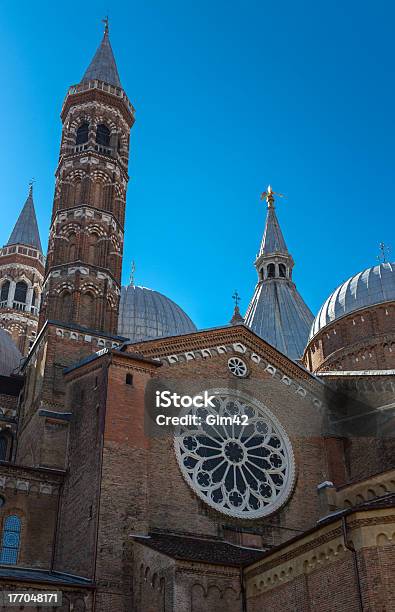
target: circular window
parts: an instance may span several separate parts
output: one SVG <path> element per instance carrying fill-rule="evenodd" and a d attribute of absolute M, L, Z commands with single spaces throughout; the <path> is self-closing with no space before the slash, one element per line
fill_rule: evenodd
<path fill-rule="evenodd" d="M 184 415 L 196 415 L 189 422 L 200 421 L 201 425 L 181 426 L 177 429 L 174 440 L 177 459 L 184 478 L 201 499 L 220 512 L 240 518 L 257 518 L 271 514 L 286 502 L 292 490 L 295 476 L 295 466 L 292 448 L 288 436 L 274 415 L 258 401 L 240 394 L 236 391 L 222 390 L 209 390 L 208 395 L 215 395 L 213 408 L 190 408 L 183 411 Z"/>
<path fill-rule="evenodd" d="M 243 360 L 238 357 L 231 357 L 228 361 L 228 367 L 231 373 L 236 376 L 240 377 L 244 377 L 248 374 L 248 369 L 246 364 Z"/>

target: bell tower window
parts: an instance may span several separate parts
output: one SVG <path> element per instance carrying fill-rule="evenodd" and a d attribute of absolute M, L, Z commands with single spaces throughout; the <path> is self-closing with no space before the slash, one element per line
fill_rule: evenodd
<path fill-rule="evenodd" d="M 81 124 L 79 128 L 77 129 L 76 138 L 76 145 L 84 144 L 84 143 L 88 142 L 89 129 L 89 125 L 85 122 L 85 123 Z"/>
<path fill-rule="evenodd" d="M 287 277 L 286 276 L 286 268 L 284 264 L 282 263 L 280 263 L 279 266 L 279 276 L 283 278 Z"/>
<path fill-rule="evenodd" d="M 109 147 L 110 145 L 110 131 L 107 126 L 103 124 L 99 124 L 97 127 L 96 136 L 96 142 L 97 144 L 105 147 Z"/>
<path fill-rule="evenodd" d="M 14 301 L 19 303 L 20 304 L 25 304 L 26 302 L 27 290 L 27 286 L 26 282 L 22 281 L 21 281 L 16 284 L 14 297 Z"/>

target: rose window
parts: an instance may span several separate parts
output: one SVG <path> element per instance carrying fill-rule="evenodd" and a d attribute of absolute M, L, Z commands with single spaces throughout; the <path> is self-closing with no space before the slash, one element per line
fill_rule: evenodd
<path fill-rule="evenodd" d="M 240 377 L 244 377 L 246 376 L 248 371 L 247 366 L 243 360 L 238 357 L 231 357 L 228 361 L 228 367 L 231 373 L 236 376 Z"/>
<path fill-rule="evenodd" d="M 235 392 L 226 390 L 212 390 L 208 393 L 215 396 L 214 403 L 215 407 L 185 409 L 182 414 L 193 416 L 199 424 L 178 427 L 174 441 L 179 466 L 186 481 L 202 500 L 220 512 L 240 518 L 258 518 L 272 513 L 285 503 L 291 493 L 295 476 L 295 466 L 291 444 L 286 433 L 274 415 L 258 401 Z"/>

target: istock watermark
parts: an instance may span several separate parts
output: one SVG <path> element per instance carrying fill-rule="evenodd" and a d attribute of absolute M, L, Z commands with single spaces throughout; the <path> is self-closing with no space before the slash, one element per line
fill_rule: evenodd
<path fill-rule="evenodd" d="M 156 408 L 169 408 L 173 406 L 177 408 L 188 408 L 193 407 L 197 408 L 210 407 L 215 408 L 215 402 L 214 404 L 215 395 L 208 395 L 208 391 L 204 391 L 202 395 L 191 396 L 189 395 L 184 395 L 168 390 L 162 391 L 156 390 Z"/>

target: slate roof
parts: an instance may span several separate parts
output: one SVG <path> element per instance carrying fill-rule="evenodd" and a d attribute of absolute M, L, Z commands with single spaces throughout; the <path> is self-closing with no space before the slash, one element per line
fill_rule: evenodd
<path fill-rule="evenodd" d="M 268 208 L 265 228 L 261 244 L 259 255 L 270 255 L 276 253 L 288 254 L 288 250 L 277 218 L 274 205 L 272 203 Z"/>
<path fill-rule="evenodd" d="M 237 546 L 219 539 L 210 539 L 195 537 L 189 537 L 170 534 L 158 533 L 151 533 L 149 537 L 139 536 L 133 536 L 134 540 L 158 552 L 178 560 L 182 560 L 237 567 L 248 565 L 262 558 L 265 552 L 261 550 Z"/>
<path fill-rule="evenodd" d="M 251 328 L 254 332 L 291 359 L 296 360 L 301 358 L 305 349 L 313 319 L 313 315 L 296 288 L 295 284 L 287 279 L 268 279 L 257 284 L 245 316 L 245 324 Z"/>
<path fill-rule="evenodd" d="M 21 244 L 31 246 L 37 249 L 42 253 L 42 249 L 33 199 L 33 189 L 30 185 L 29 194 L 15 225 L 8 241 L 7 245 Z"/>
<path fill-rule="evenodd" d="M 109 38 L 108 29 L 106 28 L 103 38 L 95 54 L 82 79 L 81 82 L 84 82 L 96 79 L 117 87 L 122 87 L 119 76 L 114 56 Z"/>

